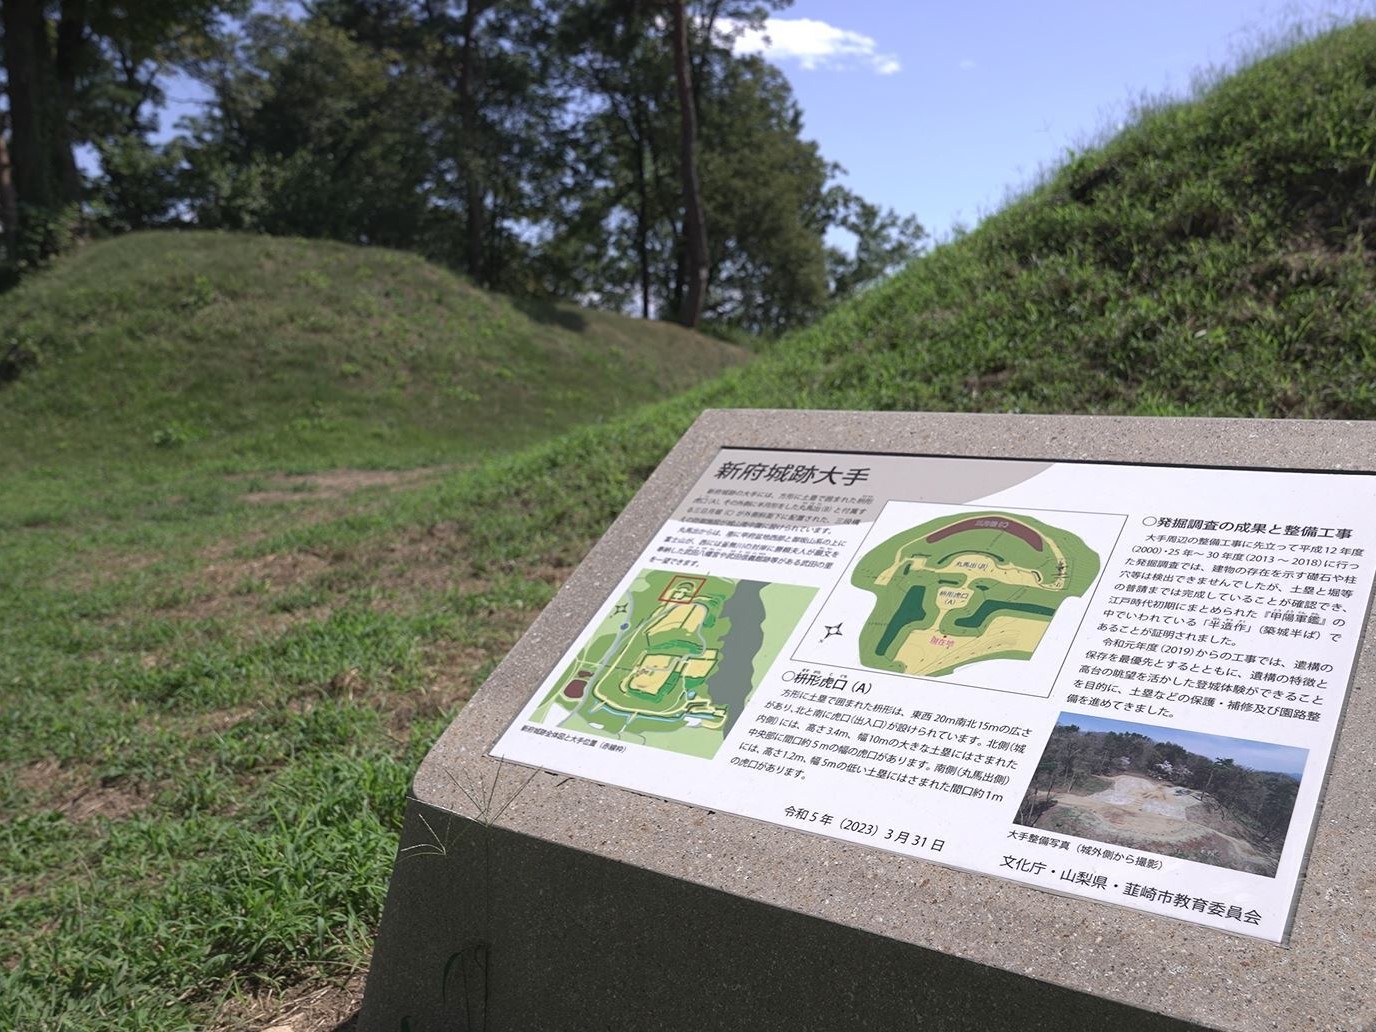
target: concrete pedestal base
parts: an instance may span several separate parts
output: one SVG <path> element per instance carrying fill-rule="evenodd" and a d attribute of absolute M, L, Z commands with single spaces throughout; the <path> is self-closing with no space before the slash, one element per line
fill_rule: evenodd
<path fill-rule="evenodd" d="M 1172 1032 L 1197 1026 L 841 924 L 762 903 L 534 837 L 466 821 L 452 825 L 447 854 L 402 859 L 394 879 L 360 1028 L 399 1030 L 690 1030 L 931 1029 L 988 1032 L 1003 1030 L 1127 1029 Z M 427 841 L 430 827 L 442 833 L 446 812 L 414 802 L 407 819 L 406 841 Z M 876 911 L 894 905 L 875 893 Z"/>

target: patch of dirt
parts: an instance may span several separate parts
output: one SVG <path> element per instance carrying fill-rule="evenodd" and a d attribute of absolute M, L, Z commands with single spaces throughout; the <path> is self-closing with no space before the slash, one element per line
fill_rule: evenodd
<path fill-rule="evenodd" d="M 438 524 L 433 526 L 408 531 L 400 538 L 374 544 L 350 558 L 354 564 L 367 570 L 367 581 L 384 596 L 375 604 L 381 609 L 394 610 L 402 607 L 396 601 L 420 593 L 437 593 L 455 590 L 470 592 L 481 590 L 486 580 L 474 577 L 464 552 L 465 536 L 452 524 Z"/>
<path fill-rule="evenodd" d="M 340 498 L 365 489 L 379 487 L 394 488 L 415 485 L 450 471 L 452 467 L 429 467 L 402 471 L 372 470 L 336 470 L 310 474 L 292 475 L 276 475 L 266 478 L 256 477 L 252 479 L 264 479 L 272 486 L 266 489 L 248 492 L 240 497 L 247 503 L 261 505 Z M 246 479 L 245 475 L 238 475 L 233 479 Z"/>
<path fill-rule="evenodd" d="M 1335 223 L 1316 223 L 1304 232 L 1287 241 L 1282 250 L 1249 265 L 1240 283 L 1243 293 L 1272 300 L 1302 286 L 1323 285 L 1339 280 L 1347 263 L 1368 261 L 1360 228 L 1339 240 L 1327 239 L 1329 228 Z M 1374 292 L 1367 290 L 1363 293 L 1368 301 Z"/>
<path fill-rule="evenodd" d="M 88 769 L 62 768 L 56 760 L 46 759 L 26 765 L 18 771 L 16 780 L 19 788 L 44 809 L 57 811 L 76 823 L 100 818 L 120 820 L 144 809 L 151 801 L 139 792 L 117 781 L 103 781 Z"/>
<path fill-rule="evenodd" d="M 261 993 L 254 996 L 226 1001 L 207 1027 L 210 1032 L 353 1032 L 368 972 L 361 968 L 351 973 L 342 981 L 306 983 L 282 991 Z"/>
<path fill-rule="evenodd" d="M 109 550 L 81 554 L 74 560 L 70 572 L 61 578 L 64 584 L 75 591 L 84 592 L 147 568 L 163 558 L 162 554 Z"/>
<path fill-rule="evenodd" d="M 484 622 L 489 633 L 482 642 L 461 644 L 448 641 L 435 642 L 426 648 L 424 675 L 420 688 L 409 691 L 373 691 L 356 670 L 343 671 L 318 690 L 318 696 L 346 697 L 351 700 L 363 700 L 385 719 L 390 737 L 400 743 L 407 742 L 416 723 L 443 715 L 455 713 L 476 691 L 492 668 L 514 645 L 538 613 L 529 609 L 503 609 L 488 614 Z M 314 703 L 311 697 L 294 700 L 293 705 L 308 709 Z"/>
<path fill-rule="evenodd" d="M 436 648 L 428 663 L 424 685 L 418 692 L 392 693 L 378 701 L 378 710 L 385 715 L 392 735 L 399 740 L 407 740 L 413 727 L 417 722 L 455 711 L 472 696 L 481 683 L 481 675 L 489 669 L 492 662 L 505 653 L 519 636 L 519 632 L 508 641 L 494 642 L 490 647 L 462 646 L 446 643 Z"/>
<path fill-rule="evenodd" d="M 274 553 L 246 559 L 225 559 L 208 563 L 200 572 L 201 582 L 219 594 L 241 590 L 245 584 L 253 584 L 254 590 L 245 594 L 262 593 L 295 585 L 330 566 L 329 560 L 314 553 L 304 552 Z"/>
<path fill-rule="evenodd" d="M 232 708 L 211 711 L 184 716 L 164 713 L 139 721 L 140 733 L 150 733 L 163 729 L 168 729 L 187 739 L 193 739 L 209 734 L 218 734 L 228 731 L 249 717 L 259 712 L 259 706 L 241 706 Z"/>
<path fill-rule="evenodd" d="M 366 583 L 378 591 L 379 597 L 374 603 L 375 608 L 385 611 L 406 610 L 408 601 L 418 595 L 454 592 L 476 594 L 487 590 L 493 577 L 489 573 L 474 573 L 467 550 L 468 540 L 466 533 L 453 523 L 438 523 L 424 527 L 408 529 L 396 538 L 369 543 L 333 565 L 339 568 L 351 567 L 361 572 Z M 539 556 L 518 570 L 526 579 L 540 581 L 557 588 L 565 581 L 576 564 Z"/>
<path fill-rule="evenodd" d="M 316 525 L 361 510 L 341 504 L 299 509 L 284 510 L 267 514 L 251 527 L 203 548 L 198 553 L 199 557 L 211 562 L 220 562 L 234 558 L 236 552 L 288 531 Z"/>
<path fill-rule="evenodd" d="M 190 620 L 232 616 L 251 616 L 253 627 L 276 634 L 299 621 L 328 615 L 329 604 L 290 612 L 269 612 L 274 597 L 313 580 L 348 580 L 349 571 L 357 571 L 357 583 L 371 585 L 383 596 L 377 604 L 380 609 L 405 609 L 394 597 L 405 599 L 427 591 L 478 590 L 482 581 L 465 576 L 469 568 L 463 553 L 464 536 L 450 523 L 405 531 L 399 538 L 364 545 L 349 551 L 271 553 L 253 558 L 237 558 L 232 553 L 253 541 L 251 537 L 222 542 L 204 553 L 207 562 L 190 586 L 197 600 L 163 612 L 170 617 Z M 532 575 L 544 579 L 545 570 L 532 570 Z"/>
<path fill-rule="evenodd" d="M 1109 789 L 1087 795 L 1059 792 L 1055 804 L 1038 819 L 1036 826 L 1098 841 L 1270 876 L 1274 874 L 1278 858 L 1267 853 L 1264 845 L 1249 841 L 1242 826 L 1224 818 L 1209 795 L 1136 775 L 1115 776 Z"/>
<path fill-rule="evenodd" d="M 194 583 L 195 600 L 160 612 L 162 616 L 177 620 L 199 620 L 261 612 L 264 603 L 269 603 L 274 595 L 296 586 L 327 569 L 331 564 L 329 560 L 310 552 L 277 553 L 245 559 L 224 557 L 211 559 L 199 572 Z M 266 613 L 254 623 L 268 629 L 285 628 L 309 615 L 305 610 L 290 612 Z"/>

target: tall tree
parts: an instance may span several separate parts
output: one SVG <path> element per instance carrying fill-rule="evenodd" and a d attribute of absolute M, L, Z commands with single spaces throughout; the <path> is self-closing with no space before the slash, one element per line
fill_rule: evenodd
<path fill-rule="evenodd" d="M 4 239 L 18 224 L 18 203 L 12 177 L 12 168 L 6 138 L 8 134 L 8 113 L 0 114 L 0 240 Z"/>
<path fill-rule="evenodd" d="M 7 223 L 6 250 L 11 259 L 43 258 L 56 247 L 40 230 L 56 217 L 65 202 L 76 200 L 63 192 L 70 185 L 63 173 L 67 164 L 60 155 L 72 152 L 66 133 L 65 113 L 61 108 L 47 15 L 43 0 L 6 0 L 0 7 L 0 24 L 3 28 L 10 129 L 9 146 L 16 216 Z"/>
<path fill-rule="evenodd" d="M 637 0 L 577 0 L 561 8 L 556 34 L 561 85 L 581 110 L 567 122 L 568 161 L 563 196 L 554 207 L 553 241 L 545 272 L 556 292 L 571 283 L 575 290 L 620 305 L 634 289 L 642 316 L 647 318 L 659 307 L 657 284 L 663 249 L 677 247 L 676 217 L 682 203 L 673 159 L 679 132 L 671 122 L 675 86 L 667 37 L 653 23 L 659 7 Z M 634 286 L 628 280 L 629 262 L 619 256 L 630 256 L 634 263 Z"/>
<path fill-rule="evenodd" d="M 525 257 L 528 248 L 522 235 L 548 198 L 543 182 L 554 173 L 550 150 L 556 145 L 558 113 L 563 101 L 550 86 L 550 38 L 556 4 L 549 0 L 324 0 L 315 6 L 316 15 L 348 33 L 358 44 L 391 54 L 396 67 L 443 88 L 425 119 L 426 145 L 435 153 L 433 176 L 425 191 L 434 214 L 423 250 L 465 270 L 479 283 L 506 289 L 529 289 L 531 275 Z"/>
<path fill-rule="evenodd" d="M 705 205 L 710 226 L 708 320 L 752 333 L 772 335 L 815 317 L 826 306 L 827 292 L 824 236 L 829 220 L 826 185 L 830 169 L 815 144 L 801 138 L 801 115 L 782 73 L 758 57 L 734 59 L 720 67 L 702 102 L 701 166 Z"/>
<path fill-rule="evenodd" d="M 466 262 L 471 275 L 481 283 L 489 280 L 484 260 L 485 179 L 481 148 L 482 134 L 479 129 L 475 81 L 480 73 L 477 67 L 481 52 L 476 39 L 481 12 L 490 5 L 490 0 L 465 0 L 461 22 L 461 42 L 458 88 L 461 166 L 465 169 L 464 188 L 466 224 Z"/>
<path fill-rule="evenodd" d="M 685 294 L 679 322 L 688 327 L 697 327 L 701 319 L 708 279 L 707 230 L 696 158 L 697 116 L 691 69 L 692 63 L 683 0 L 670 0 L 670 21 L 680 125 L 680 171 L 684 208 L 683 232 L 687 261 Z"/>
<path fill-rule="evenodd" d="M 16 216 L 7 226 L 7 249 L 12 259 L 41 259 L 54 251 L 61 243 L 62 223 L 82 199 L 83 185 L 73 148 L 93 139 L 89 86 L 107 74 L 116 51 L 143 53 L 192 29 L 202 31 L 222 13 L 239 13 L 248 0 L 177 0 L 135 4 L 115 0 L 6 0 L 0 10 L 10 122 L 9 147 Z"/>
<path fill-rule="evenodd" d="M 201 75 L 215 84 L 216 100 L 210 115 L 196 124 L 187 158 L 196 191 L 193 207 L 202 223 L 401 247 L 417 247 L 430 215 L 425 189 L 435 167 L 434 149 L 427 135 L 429 113 L 443 98 L 431 80 L 400 67 L 396 53 L 361 45 L 343 30 L 320 20 L 300 21 L 262 13 L 246 19 L 236 33 L 222 41 L 221 55 L 201 67 Z"/>
<path fill-rule="evenodd" d="M 574 0 L 560 8 L 560 52 L 578 127 L 570 133 L 568 195 L 556 206 L 539 264 L 547 289 L 622 308 L 635 301 L 642 315 L 681 318 L 689 308 L 689 280 L 702 284 L 701 320 L 771 335 L 815 317 L 830 301 L 863 286 L 911 255 L 921 228 L 827 183 L 837 169 L 822 158 L 815 144 L 802 139 L 802 117 L 783 74 L 760 58 L 733 53 L 734 33 L 762 24 L 769 7 L 740 0 L 682 0 L 682 20 L 689 42 L 691 103 L 682 103 L 675 49 L 678 28 L 663 0 Z M 699 207 L 707 233 L 705 277 L 689 274 L 692 219 L 684 185 L 686 167 L 695 174 Z M 852 255 L 825 246 L 825 234 L 831 224 L 852 228 L 858 245 Z M 695 123 L 692 168 L 682 157 L 684 111 Z"/>

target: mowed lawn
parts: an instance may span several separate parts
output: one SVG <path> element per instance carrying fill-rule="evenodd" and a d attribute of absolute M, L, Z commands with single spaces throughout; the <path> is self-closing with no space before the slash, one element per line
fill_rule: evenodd
<path fill-rule="evenodd" d="M 3 713 L 0 717 L 0 1010 L 5 1028 L 49 1028 L 60 1016 L 74 1027 L 185 1028 L 217 1016 L 261 1017 L 273 986 L 311 969 L 345 978 L 365 957 L 379 910 L 408 779 L 425 748 L 556 589 L 575 556 L 550 555 L 523 567 L 475 569 L 454 526 L 422 515 L 441 512 L 445 474 L 426 470 L 408 476 L 340 473 L 248 480 L 186 475 L 171 499 L 154 490 L 89 484 L 87 499 L 111 514 L 92 527 L 32 525 L 6 531 L 0 551 L 6 582 L 0 596 Z"/>

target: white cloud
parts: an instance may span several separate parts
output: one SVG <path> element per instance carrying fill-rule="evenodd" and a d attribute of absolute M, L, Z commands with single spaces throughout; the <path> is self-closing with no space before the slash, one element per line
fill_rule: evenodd
<path fill-rule="evenodd" d="M 958 62 L 958 68 L 963 71 L 967 71 L 974 70 L 977 66 L 975 60 L 968 58 L 964 58 Z"/>
<path fill-rule="evenodd" d="M 805 70 L 845 70 L 853 68 L 866 68 L 880 75 L 890 75 L 901 71 L 901 63 L 895 54 L 880 52 L 874 39 L 861 33 L 836 27 L 820 20 L 805 18 L 768 18 L 762 30 L 752 29 L 743 31 L 733 45 L 737 53 L 762 54 L 774 62 L 795 61 Z"/>

